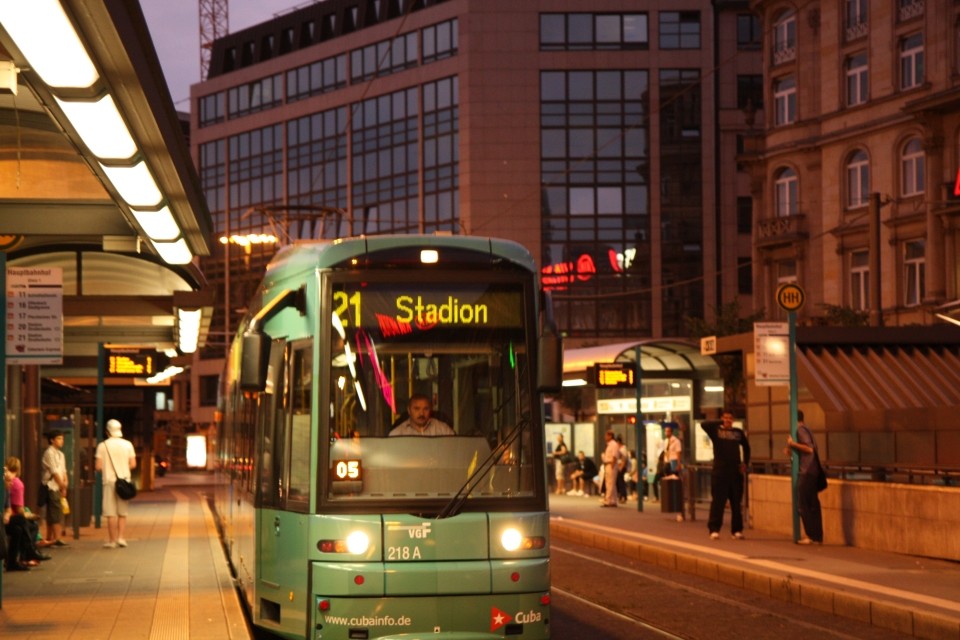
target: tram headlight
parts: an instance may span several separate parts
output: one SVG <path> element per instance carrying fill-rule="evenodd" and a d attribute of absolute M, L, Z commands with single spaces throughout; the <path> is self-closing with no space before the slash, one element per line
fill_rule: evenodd
<path fill-rule="evenodd" d="M 361 531 L 355 531 L 348 535 L 346 542 L 347 542 L 347 549 L 349 553 L 361 555 L 366 553 L 370 544 L 370 540 L 367 534 Z"/>
<path fill-rule="evenodd" d="M 318 550 L 324 553 L 334 553 L 339 554 L 348 553 L 358 555 L 362 555 L 366 553 L 370 546 L 370 538 L 364 531 L 354 531 L 347 536 L 346 539 L 326 539 L 318 541 L 317 546 Z"/>
<path fill-rule="evenodd" d="M 509 528 L 504 531 L 501 535 L 501 545 L 508 551 L 515 551 L 520 548 L 523 538 L 522 534 L 517 529 Z"/>
<path fill-rule="evenodd" d="M 501 533 L 500 543 L 504 549 L 511 552 L 521 550 L 544 549 L 546 541 L 543 536 L 524 536 L 517 528 L 508 528 Z"/>

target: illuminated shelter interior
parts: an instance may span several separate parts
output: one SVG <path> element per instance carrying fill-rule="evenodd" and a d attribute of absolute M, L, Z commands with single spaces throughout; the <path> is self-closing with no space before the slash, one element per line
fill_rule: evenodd
<path fill-rule="evenodd" d="M 8 267 L 60 267 L 63 273 L 64 365 L 44 365 L 42 376 L 84 385 L 95 379 L 98 343 L 165 349 L 181 346 L 178 310 L 201 311 L 199 346 L 203 345 L 212 310 L 194 257 L 209 255 L 210 216 L 189 155 L 186 136 L 171 99 L 139 4 L 117 0 L 34 0 L 24 3 L 4 3 L 0 10 L 0 235 Z"/>
<path fill-rule="evenodd" d="M 645 380 L 659 378 L 685 378 L 693 380 L 719 379 L 719 369 L 712 357 L 701 355 L 699 346 L 680 341 L 660 340 L 652 340 L 646 341 L 617 343 L 584 348 L 568 349 L 564 351 L 564 378 L 569 379 L 584 375 L 586 371 L 596 363 L 607 362 L 617 362 L 632 363 L 636 361 L 636 348 L 640 349 L 641 378 Z"/>

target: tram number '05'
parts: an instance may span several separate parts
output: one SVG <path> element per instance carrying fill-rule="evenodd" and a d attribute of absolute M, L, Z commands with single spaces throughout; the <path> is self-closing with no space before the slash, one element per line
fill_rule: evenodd
<path fill-rule="evenodd" d="M 332 465 L 333 481 L 352 481 L 361 480 L 362 472 L 361 461 L 357 459 L 351 459 L 347 460 L 334 460 Z"/>

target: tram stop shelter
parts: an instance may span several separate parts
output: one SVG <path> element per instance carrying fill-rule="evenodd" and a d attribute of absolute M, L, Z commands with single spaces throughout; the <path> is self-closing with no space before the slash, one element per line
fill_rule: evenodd
<path fill-rule="evenodd" d="M 570 449 L 598 459 L 603 447 L 603 433 L 609 429 L 621 437 L 628 448 L 642 458 L 644 451 L 656 451 L 660 443 L 662 424 L 673 422 L 689 456 L 698 456 L 698 442 L 695 427 L 697 420 L 705 411 L 722 408 L 724 395 L 719 366 L 711 356 L 701 355 L 699 344 L 678 340 L 652 340 L 621 342 L 598 346 L 568 349 L 564 351 L 564 390 L 561 397 L 561 405 L 555 412 L 556 422 L 547 424 L 547 447 L 551 451 L 557 434 L 562 434 Z M 633 370 L 637 376 L 631 380 L 601 381 L 596 378 L 597 366 L 622 364 L 624 371 Z M 641 419 L 646 425 L 642 442 L 638 443 L 637 410 L 639 396 Z M 648 455 L 646 466 L 655 470 L 657 458 Z M 712 450 L 699 452 L 711 461 Z"/>
<path fill-rule="evenodd" d="M 41 382 L 71 388 L 97 385 L 101 345 L 139 349 L 181 357 L 204 345 L 213 306 L 194 258 L 209 255 L 210 215 L 189 153 L 185 126 L 175 110 L 139 3 L 120 0 L 35 0 L 0 3 L 0 259 L 5 266 L 0 275 L 25 278 L 36 274 L 54 298 L 45 317 L 32 319 L 30 327 L 10 338 L 2 369 L 8 406 L 5 421 L 0 424 L 0 452 L 23 457 L 25 485 L 36 487 L 39 481 L 39 449 L 42 431 Z M 105 385 L 133 385 L 132 379 L 105 379 Z M 56 325 L 57 305 L 62 305 L 62 335 Z M 7 323 L 7 332 L 19 331 L 17 323 Z M 37 492 L 28 491 L 28 503 Z"/>

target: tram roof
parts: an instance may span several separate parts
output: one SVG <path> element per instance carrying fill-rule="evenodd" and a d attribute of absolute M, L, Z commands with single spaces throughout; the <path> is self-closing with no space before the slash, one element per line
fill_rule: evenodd
<path fill-rule="evenodd" d="M 640 349 L 640 361 L 641 377 L 677 377 L 694 379 L 715 378 L 719 376 L 719 367 L 712 357 L 701 355 L 699 345 L 679 340 L 663 340 L 651 339 L 642 341 L 621 342 L 602 345 L 564 350 L 564 375 L 581 375 L 595 364 L 607 362 L 636 362 L 636 349 Z"/>
<path fill-rule="evenodd" d="M 487 253 L 493 258 L 506 260 L 532 272 L 535 268 L 535 264 L 528 250 L 518 243 L 508 240 L 480 236 L 426 235 L 404 234 L 396 235 L 362 236 L 331 241 L 317 240 L 298 241 L 279 250 L 267 268 L 268 272 L 279 270 L 295 270 L 299 268 L 332 267 L 354 258 L 390 250 L 418 246 L 423 249 L 465 249 Z"/>

